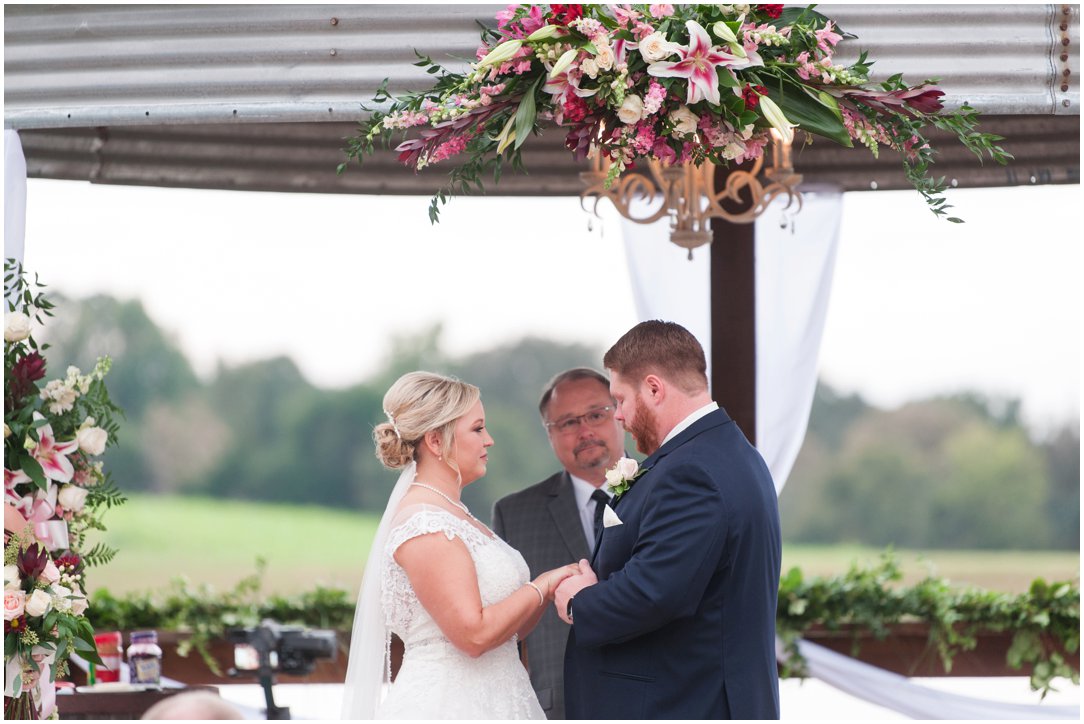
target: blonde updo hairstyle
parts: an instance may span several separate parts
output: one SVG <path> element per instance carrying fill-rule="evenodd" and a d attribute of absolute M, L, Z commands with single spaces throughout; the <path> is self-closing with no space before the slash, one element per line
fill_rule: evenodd
<path fill-rule="evenodd" d="M 383 409 L 389 421 L 376 425 L 373 434 L 377 457 L 385 467 L 394 470 L 402 469 L 417 459 L 425 434 L 431 431 L 439 431 L 442 441 L 442 455 L 451 467 L 459 473 L 458 467 L 451 455 L 455 443 L 454 430 L 456 421 L 468 412 L 480 398 L 479 388 L 456 378 L 423 371 L 404 374 L 390 387 L 383 400 Z"/>

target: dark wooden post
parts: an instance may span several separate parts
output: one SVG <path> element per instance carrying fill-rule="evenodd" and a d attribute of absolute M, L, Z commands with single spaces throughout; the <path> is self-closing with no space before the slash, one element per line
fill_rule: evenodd
<path fill-rule="evenodd" d="M 735 224 L 715 217 L 712 221 L 713 239 L 710 256 L 711 354 L 712 360 L 710 374 L 713 397 L 737 423 L 752 444 L 756 445 L 756 379 L 755 224 Z M 728 169 L 717 169 L 716 174 L 716 188 L 723 188 Z"/>

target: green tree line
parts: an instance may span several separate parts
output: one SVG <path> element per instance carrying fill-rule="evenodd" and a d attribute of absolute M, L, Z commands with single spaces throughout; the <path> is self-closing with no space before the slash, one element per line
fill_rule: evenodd
<path fill-rule="evenodd" d="M 68 363 L 89 369 L 98 355 L 109 354 L 115 363 L 107 381 L 114 400 L 126 410 L 119 444 L 105 459 L 123 490 L 307 503 L 380 512 L 397 475 L 382 468 L 372 452 L 371 429 L 384 418 L 380 402 L 389 384 L 407 370 L 426 369 L 452 374 L 481 386 L 490 430 L 496 441 L 486 477 L 466 490 L 463 499 L 485 519 L 495 499 L 547 477 L 558 468 L 536 410 L 541 387 L 556 372 L 576 365 L 600 366 L 601 350 L 529 337 L 461 358 L 442 352 L 439 325 L 396 340 L 379 371 L 363 382 L 343 389 L 321 389 L 308 382 L 291 359 L 280 357 L 234 367 L 220 366 L 208 381 L 199 380 L 176 343 L 147 316 L 140 302 L 97 296 L 77 302 L 58 298 L 58 312 L 47 329 L 49 377 L 62 376 Z M 892 411 L 880 409 L 821 384 L 817 389 L 807 437 L 780 501 L 785 540 L 796 542 L 841 542 L 935 548 L 1077 548 L 1079 539 L 1079 426 L 1069 426 L 1036 441 L 1019 417 L 1019 402 L 992 400 L 973 392 L 912 402 Z"/>

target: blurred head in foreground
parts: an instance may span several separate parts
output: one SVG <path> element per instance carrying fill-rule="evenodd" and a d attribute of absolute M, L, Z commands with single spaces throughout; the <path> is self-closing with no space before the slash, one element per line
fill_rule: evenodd
<path fill-rule="evenodd" d="M 142 717 L 143 720 L 239 720 L 244 718 L 237 708 L 220 697 L 208 691 L 193 691 L 174 695 L 157 703 L 147 710 Z"/>

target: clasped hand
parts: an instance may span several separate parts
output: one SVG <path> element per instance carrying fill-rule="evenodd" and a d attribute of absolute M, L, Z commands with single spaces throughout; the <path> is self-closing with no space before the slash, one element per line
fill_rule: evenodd
<path fill-rule="evenodd" d="M 569 600 L 583 589 L 599 582 L 587 559 L 583 559 L 578 564 L 579 572 L 564 579 L 557 588 L 554 598 L 554 603 L 559 617 L 568 624 L 573 623 L 567 612 Z"/>

